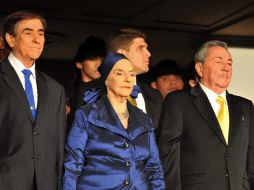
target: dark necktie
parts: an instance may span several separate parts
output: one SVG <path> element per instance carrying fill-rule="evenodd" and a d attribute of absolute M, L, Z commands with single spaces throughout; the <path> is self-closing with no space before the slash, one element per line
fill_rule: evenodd
<path fill-rule="evenodd" d="M 27 69 L 23 69 L 25 70 L 22 70 L 23 75 L 24 73 L 25 83 L 25 91 L 30 107 L 30 108 L 32 115 L 33 119 L 35 119 L 36 115 L 36 111 L 34 98 L 32 85 L 30 79 L 30 75 L 33 73 L 29 70 Z"/>

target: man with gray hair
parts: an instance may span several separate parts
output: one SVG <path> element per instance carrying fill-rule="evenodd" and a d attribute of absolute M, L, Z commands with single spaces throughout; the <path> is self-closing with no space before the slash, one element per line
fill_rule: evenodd
<path fill-rule="evenodd" d="M 195 68 L 200 78 L 200 82 L 188 92 L 184 91 L 173 92 L 168 95 L 165 100 L 160 118 L 158 131 L 159 135 L 159 145 L 160 154 L 164 169 L 167 190 L 194 190 L 231 190 L 254 189 L 253 179 L 254 171 L 254 125 L 253 104 L 250 100 L 230 94 L 227 90 L 231 80 L 232 72 L 232 58 L 225 42 L 215 40 L 204 43 L 195 55 Z"/>

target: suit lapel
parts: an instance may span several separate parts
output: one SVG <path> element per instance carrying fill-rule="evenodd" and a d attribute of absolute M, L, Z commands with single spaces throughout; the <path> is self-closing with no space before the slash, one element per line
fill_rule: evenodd
<path fill-rule="evenodd" d="M 136 107 L 132 106 L 129 102 L 128 104 L 128 108 L 130 115 L 128 123 L 128 132 L 131 139 L 136 139 L 139 135 L 148 131 L 155 130 L 149 127 L 153 125 L 152 124 L 148 117 L 143 113 L 137 113 L 142 111 Z"/>
<path fill-rule="evenodd" d="M 40 116 L 43 114 L 40 114 L 47 111 L 46 103 L 45 105 L 45 103 L 47 99 L 47 88 L 45 79 L 42 74 L 38 71 L 36 69 L 36 80 L 38 92 L 38 101 L 37 108 L 36 121 L 39 121 L 40 120 Z"/>
<path fill-rule="evenodd" d="M 18 77 L 16 72 L 9 62 L 10 61 L 5 61 L 1 63 L 1 68 L 4 74 L 3 77 L 6 82 L 9 86 L 20 101 L 22 106 L 24 107 L 24 109 L 28 116 L 30 121 L 33 123 L 33 120 L 30 108 L 26 95 L 19 78 Z"/>
<path fill-rule="evenodd" d="M 150 91 L 144 89 L 148 87 L 144 86 L 146 85 L 140 82 L 138 80 L 137 83 L 140 88 L 140 90 L 144 99 L 145 103 L 145 106 L 147 114 L 151 117 L 153 117 L 153 120 L 155 120 L 154 115 L 155 115 L 154 113 L 155 109 L 154 109 L 153 105 L 157 103 L 155 102 L 153 97 L 151 97 L 152 95 L 148 92 Z"/>
<path fill-rule="evenodd" d="M 190 93 L 196 97 L 193 101 L 193 103 L 200 114 L 204 119 L 212 130 L 225 145 L 226 145 L 226 143 L 222 132 L 215 114 L 209 101 L 206 95 L 203 91 L 199 85 L 198 85 L 192 89 Z"/>
<path fill-rule="evenodd" d="M 229 120 L 230 118 L 229 127 L 229 138 L 228 143 L 230 146 L 233 142 L 233 141 L 235 138 L 239 124 L 239 121 L 241 121 L 241 118 L 239 117 L 242 117 L 241 112 L 241 110 L 239 110 L 238 102 L 233 100 L 233 96 L 227 93 L 227 98 L 229 114 Z"/>
<path fill-rule="evenodd" d="M 139 109 L 135 107 L 134 107 L 128 103 L 128 109 L 130 113 L 129 121 L 128 126 L 128 130 L 125 130 L 122 125 L 122 124 L 109 101 L 106 96 L 102 96 L 100 100 L 99 100 L 93 104 L 92 109 L 88 117 L 88 121 L 97 127 L 100 127 L 122 136 L 131 141 L 138 137 L 141 134 L 147 131 L 152 129 L 148 128 L 152 125 L 150 123 L 146 123 L 148 122 L 148 118 L 143 117 L 141 114 L 137 115 L 136 116 L 137 111 L 141 111 L 136 109 Z M 141 119 L 137 116 L 142 116 Z"/>
<path fill-rule="evenodd" d="M 93 103 L 91 111 L 88 117 L 88 121 L 97 127 L 100 127 L 108 130 L 112 132 L 122 136 L 130 140 L 130 138 L 127 131 L 124 129 L 120 121 L 117 117 L 117 115 L 113 109 L 109 101 L 105 95 L 103 95 L 99 100 L 94 103 Z"/>

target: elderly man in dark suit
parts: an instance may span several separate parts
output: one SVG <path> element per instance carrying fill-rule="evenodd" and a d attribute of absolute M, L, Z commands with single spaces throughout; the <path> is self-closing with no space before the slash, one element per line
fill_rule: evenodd
<path fill-rule="evenodd" d="M 227 90 L 230 83 L 232 72 L 232 58 L 228 50 L 226 43 L 219 41 L 209 41 L 201 46 L 195 57 L 195 67 L 197 72 L 200 77 L 200 83 L 191 89 L 190 92 L 181 91 L 170 93 L 166 98 L 163 106 L 159 124 L 159 148 L 165 174 L 166 186 L 166 190 L 231 190 L 254 189 L 253 183 L 254 167 L 254 135 L 253 124 L 254 115 L 252 102 L 244 98 L 230 94 Z"/>
<path fill-rule="evenodd" d="M 111 36 L 108 42 L 108 52 L 116 52 L 125 55 L 132 64 L 134 69 L 134 71 L 137 76 L 141 74 L 145 73 L 149 71 L 149 59 L 151 55 L 148 49 L 148 45 L 146 41 L 146 36 L 143 32 L 136 29 L 127 28 L 121 29 Z M 137 79 L 136 83 L 139 87 L 141 93 L 139 93 L 135 103 L 130 99 L 129 100 L 132 104 L 137 104 L 135 105 L 146 113 L 152 118 L 155 128 L 157 127 L 158 122 L 161 108 L 162 104 L 162 97 L 160 93 L 156 90 L 152 88 L 148 85 L 138 80 Z"/>
<path fill-rule="evenodd" d="M 0 161 L 0 189 L 7 190 L 55 190 L 60 188 L 62 174 L 66 124 L 65 123 L 65 97 L 63 87 L 46 75 L 35 68 L 35 62 L 40 56 L 44 46 L 45 36 L 46 22 L 41 16 L 34 13 L 26 12 L 17 12 L 10 15 L 5 19 L 3 28 L 4 34 L 5 44 L 11 51 L 7 59 L 0 63 Z"/>

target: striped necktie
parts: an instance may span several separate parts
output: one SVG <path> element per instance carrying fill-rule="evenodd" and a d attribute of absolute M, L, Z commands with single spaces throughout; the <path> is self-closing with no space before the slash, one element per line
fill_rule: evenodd
<path fill-rule="evenodd" d="M 26 69 L 22 70 L 22 72 L 24 74 L 25 82 L 25 91 L 29 104 L 33 119 L 35 119 L 36 115 L 36 111 L 34 98 L 32 85 L 30 80 L 30 76 L 32 73 L 29 69 Z"/>
<path fill-rule="evenodd" d="M 229 125 L 229 115 L 226 104 L 225 103 L 224 99 L 220 96 L 218 96 L 216 100 L 216 101 L 220 106 L 219 111 L 217 117 L 219 123 L 223 134 L 226 142 L 228 144 Z"/>

